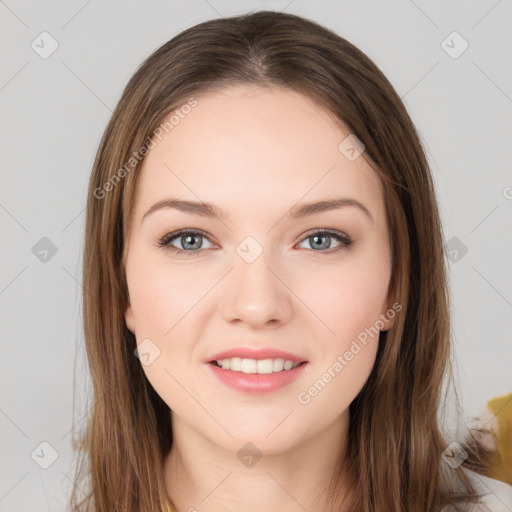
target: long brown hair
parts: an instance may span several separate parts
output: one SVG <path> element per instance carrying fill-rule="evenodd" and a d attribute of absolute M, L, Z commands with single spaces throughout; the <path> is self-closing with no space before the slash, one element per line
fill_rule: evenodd
<path fill-rule="evenodd" d="M 124 315 L 128 301 L 124 262 L 126 237 L 129 232 L 140 165 L 164 119 L 177 109 L 190 105 L 203 93 L 232 84 L 251 84 L 264 87 L 285 87 L 300 93 L 325 109 L 365 145 L 363 156 L 378 174 L 383 184 L 392 251 L 391 292 L 403 308 L 393 328 L 381 333 L 375 365 L 365 385 L 350 405 L 349 449 L 339 463 L 328 490 L 332 506 L 340 501 L 341 469 L 348 466 L 355 499 L 354 512 L 432 512 L 475 499 L 475 490 L 460 468 L 453 469 L 444 464 L 441 455 L 448 444 L 437 421 L 444 379 L 450 373 L 450 306 L 441 225 L 434 185 L 420 138 L 400 98 L 378 67 L 362 52 L 344 38 L 308 19 L 279 12 L 263 11 L 201 23 L 178 34 L 144 61 L 127 85 L 101 140 L 91 175 L 88 194 L 83 269 L 83 315 L 85 342 L 93 389 L 91 412 L 77 445 L 80 459 L 71 501 L 73 511 L 128 512 L 167 510 L 169 503 L 164 487 L 163 460 L 173 444 L 169 409 L 149 383 L 135 354 L 136 340 L 125 324 Z M 78 489 L 88 493 L 80 502 Z"/>

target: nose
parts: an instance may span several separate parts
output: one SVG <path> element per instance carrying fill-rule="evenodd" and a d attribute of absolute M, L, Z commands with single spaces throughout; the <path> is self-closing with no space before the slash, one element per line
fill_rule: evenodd
<path fill-rule="evenodd" d="M 227 322 L 242 322 L 253 328 L 261 327 L 267 324 L 282 324 L 288 322 L 292 313 L 292 293 L 286 279 L 286 273 L 266 256 L 265 250 L 255 261 L 249 263 L 235 255 L 234 267 L 225 281 L 221 295 L 223 316 Z"/>

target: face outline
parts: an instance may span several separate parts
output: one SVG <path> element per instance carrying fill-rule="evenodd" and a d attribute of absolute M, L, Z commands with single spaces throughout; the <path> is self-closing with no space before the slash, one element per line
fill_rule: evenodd
<path fill-rule="evenodd" d="M 309 389 L 348 350 L 363 331 L 373 326 L 392 307 L 388 292 L 391 273 L 391 259 L 383 190 L 377 175 L 362 156 L 350 162 L 338 148 L 349 132 L 340 128 L 320 107 L 298 93 L 279 88 L 266 89 L 250 86 L 233 86 L 199 96 L 195 109 L 159 141 L 142 162 L 125 265 L 130 302 L 125 313 L 126 326 L 136 335 L 137 345 L 148 338 L 160 353 L 150 365 L 141 365 L 150 383 L 172 410 L 172 415 L 195 434 L 226 450 L 236 451 L 249 440 L 265 453 L 278 453 L 299 445 L 347 417 L 348 407 L 371 374 L 378 346 L 378 336 L 369 339 L 336 376 L 306 404 L 298 401 L 298 394 Z M 242 346 L 271 347 L 298 354 L 309 363 L 299 379 L 280 390 L 257 396 L 236 392 L 218 381 L 205 361 L 217 352 Z M 211 203 L 230 213 L 227 219 L 206 218 L 163 207 L 143 217 L 154 204 L 169 197 Z M 301 204 L 336 198 L 352 198 L 366 206 L 373 220 L 357 207 L 344 207 L 297 219 L 287 217 L 289 210 Z M 157 243 L 167 235 L 186 228 L 205 233 L 189 242 L 201 249 L 194 255 L 179 254 Z M 250 236 L 264 251 L 249 264 L 236 250 Z M 316 230 L 342 233 L 353 241 L 348 248 L 331 236 L 316 241 L 311 238 Z M 172 240 L 173 247 L 187 250 L 180 235 Z M 394 319 L 388 319 L 382 331 L 393 327 Z"/>

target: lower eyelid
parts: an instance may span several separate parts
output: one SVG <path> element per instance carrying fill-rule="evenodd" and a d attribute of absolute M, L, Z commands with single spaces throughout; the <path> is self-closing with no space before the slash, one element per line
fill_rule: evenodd
<path fill-rule="evenodd" d="M 301 239 L 299 243 L 303 243 L 311 237 L 315 235 L 325 235 L 337 241 L 339 243 L 336 247 L 323 251 L 313 251 L 319 253 L 330 253 L 334 252 L 339 249 L 348 248 L 353 244 L 353 240 L 348 236 L 344 234 L 340 233 L 336 231 L 322 230 L 317 230 L 308 234 Z"/>
<path fill-rule="evenodd" d="M 199 230 L 185 230 L 168 234 L 159 240 L 157 244 L 160 247 L 167 248 L 178 253 L 193 254 L 197 254 L 212 247 L 191 250 L 180 249 L 170 244 L 172 242 L 187 234 L 200 235 L 204 239 L 206 239 L 213 247 L 215 244 L 206 233 Z M 334 252 L 338 249 L 348 248 L 353 244 L 353 240 L 348 236 L 342 233 L 338 233 L 337 231 L 321 230 L 317 230 L 302 237 L 298 243 L 303 243 L 311 237 L 318 234 L 326 235 L 338 242 L 339 246 L 322 251 L 314 251 L 312 248 L 307 250 L 319 253 L 330 253 Z"/>
<path fill-rule="evenodd" d="M 215 245 L 206 234 L 202 232 L 197 230 L 193 231 L 184 231 L 172 233 L 166 235 L 161 239 L 159 240 L 158 245 L 161 247 L 167 247 L 173 250 L 184 253 L 198 253 L 211 247 L 206 248 L 191 250 L 187 250 L 181 249 L 172 245 L 170 243 L 180 239 L 181 237 L 192 234 L 201 236 L 203 240 L 207 240 L 210 244 Z"/>

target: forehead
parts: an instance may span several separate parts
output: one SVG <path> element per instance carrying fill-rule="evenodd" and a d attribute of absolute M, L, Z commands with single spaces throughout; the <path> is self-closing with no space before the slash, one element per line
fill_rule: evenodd
<path fill-rule="evenodd" d="M 140 216 L 153 204 L 169 195 L 215 203 L 227 209 L 240 209 L 250 213 L 251 207 L 279 204 L 292 206 L 302 198 L 306 201 L 344 196 L 361 200 L 378 217 L 384 207 L 381 185 L 377 175 L 362 156 L 352 161 L 348 159 L 339 148 L 350 132 L 328 112 L 305 96 L 290 90 L 279 88 L 265 88 L 249 85 L 237 85 L 210 92 L 196 97 L 197 105 L 179 117 L 179 122 L 162 134 L 161 139 L 153 139 L 156 144 L 144 159 L 138 186 L 136 215 Z"/>

